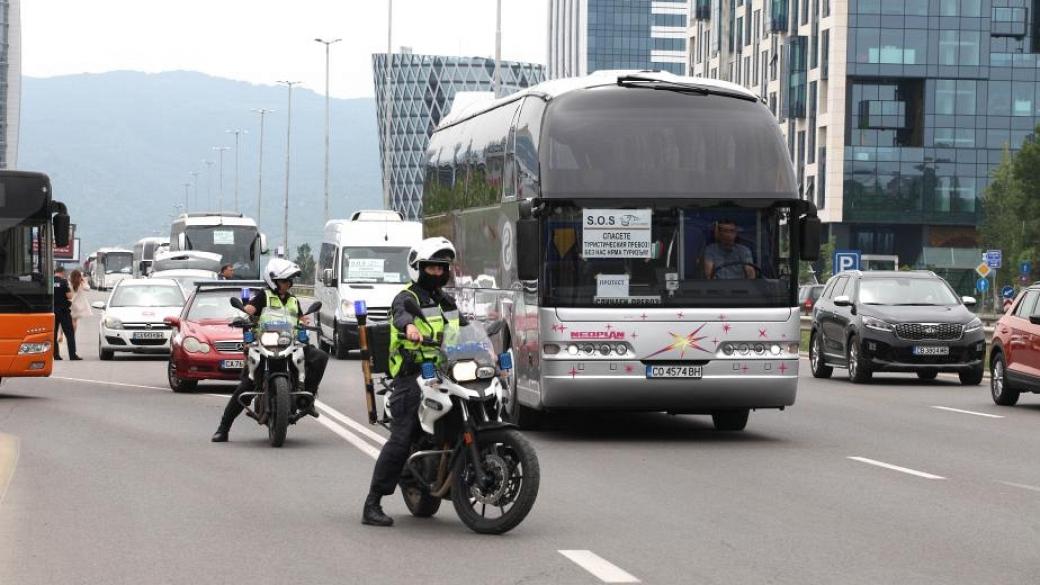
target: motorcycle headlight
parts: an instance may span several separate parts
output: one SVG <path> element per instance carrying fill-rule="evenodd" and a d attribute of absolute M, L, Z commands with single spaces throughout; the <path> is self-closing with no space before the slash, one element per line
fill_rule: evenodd
<path fill-rule="evenodd" d="M 476 377 L 483 380 L 488 379 L 495 377 L 496 372 L 495 368 L 490 366 L 482 366 L 477 369 Z"/>
<path fill-rule="evenodd" d="M 292 336 L 286 333 L 281 333 L 278 338 L 278 346 L 282 348 L 288 347 L 292 342 Z"/>
<path fill-rule="evenodd" d="M 104 327 L 111 329 L 123 329 L 123 324 L 121 320 L 117 318 L 113 317 L 105 317 L 104 322 Z"/>
<path fill-rule="evenodd" d="M 279 346 L 279 337 L 280 337 L 278 332 L 265 332 L 261 334 L 260 341 L 262 345 L 267 346 Z"/>
<path fill-rule="evenodd" d="M 452 368 L 452 378 L 459 383 L 471 382 L 477 379 L 478 372 L 478 368 L 476 363 L 472 361 L 462 361 L 455 364 Z"/>
<path fill-rule="evenodd" d="M 864 317 L 863 322 L 864 326 L 870 329 L 881 331 L 890 332 L 894 331 L 894 325 L 873 317 Z"/>
<path fill-rule="evenodd" d="M 209 353 L 211 347 L 206 343 L 202 342 L 197 338 L 188 336 L 183 339 L 182 346 L 186 352 L 193 353 L 203 353 L 201 354 Z"/>
<path fill-rule="evenodd" d="M 977 331 L 983 328 L 982 321 L 978 318 L 974 318 L 966 324 L 964 328 L 964 333 L 969 333 Z"/>

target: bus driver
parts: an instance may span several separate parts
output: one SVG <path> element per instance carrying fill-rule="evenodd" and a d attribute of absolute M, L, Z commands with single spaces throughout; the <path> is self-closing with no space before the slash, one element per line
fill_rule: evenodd
<path fill-rule="evenodd" d="M 704 271 L 707 279 L 738 279 L 743 278 L 754 279 L 756 270 L 754 267 L 752 254 L 749 248 L 736 242 L 739 227 L 733 219 L 722 219 L 715 224 L 715 241 L 707 246 L 704 252 Z"/>

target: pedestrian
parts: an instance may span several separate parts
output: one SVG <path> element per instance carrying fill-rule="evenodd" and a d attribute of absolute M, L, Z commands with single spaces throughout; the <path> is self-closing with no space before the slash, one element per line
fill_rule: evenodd
<path fill-rule="evenodd" d="M 76 269 L 71 272 L 69 279 L 69 283 L 72 293 L 71 312 L 74 334 L 78 329 L 78 323 L 81 318 L 85 318 L 91 316 L 92 312 L 86 292 L 90 290 L 89 285 L 79 269 Z"/>
<path fill-rule="evenodd" d="M 225 264 L 220 268 L 219 275 L 219 280 L 232 280 L 234 275 L 234 268 L 232 264 Z"/>
<path fill-rule="evenodd" d="M 68 346 L 70 360 L 82 360 L 77 354 L 73 326 L 71 310 L 73 294 L 65 277 L 65 269 L 59 265 L 54 269 L 54 297 L 53 306 L 55 318 L 54 353 L 54 360 L 61 360 L 58 336 L 59 330 L 63 332 Z"/>

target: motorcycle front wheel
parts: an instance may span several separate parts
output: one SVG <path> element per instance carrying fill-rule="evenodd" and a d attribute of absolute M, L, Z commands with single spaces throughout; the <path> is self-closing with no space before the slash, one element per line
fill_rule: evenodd
<path fill-rule="evenodd" d="M 539 489 L 540 471 L 536 453 L 528 441 L 516 429 L 499 429 L 478 434 L 478 450 L 483 471 L 491 480 L 488 486 L 477 486 L 476 474 L 471 461 L 465 460 L 457 466 L 452 489 L 452 501 L 458 515 L 464 524 L 475 532 L 483 534 L 502 534 L 514 528 L 521 523 L 533 507 Z"/>
<path fill-rule="evenodd" d="M 289 382 L 284 376 L 274 376 L 269 383 L 269 389 L 270 410 L 267 422 L 270 446 L 275 447 L 281 447 L 286 437 L 290 414 L 290 404 L 291 400 Z"/>

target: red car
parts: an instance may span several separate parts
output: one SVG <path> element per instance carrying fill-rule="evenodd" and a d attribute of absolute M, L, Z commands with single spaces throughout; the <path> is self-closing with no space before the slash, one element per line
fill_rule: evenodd
<path fill-rule="evenodd" d="M 990 354 L 991 392 L 993 401 L 998 405 L 1009 406 L 1016 404 L 1022 392 L 1040 393 L 1040 302 L 1040 286 L 1035 285 L 1028 288 L 1016 298 L 1013 304 L 995 324 Z"/>
<path fill-rule="evenodd" d="M 242 331 L 228 326 L 230 320 L 244 315 L 230 305 L 230 298 L 236 297 L 247 299 L 264 285 L 261 281 L 215 281 L 197 285 L 178 317 L 168 317 L 164 320 L 175 329 L 171 342 L 171 351 L 168 366 L 168 381 L 174 392 L 192 392 L 201 380 L 238 380 L 244 363 Z"/>

